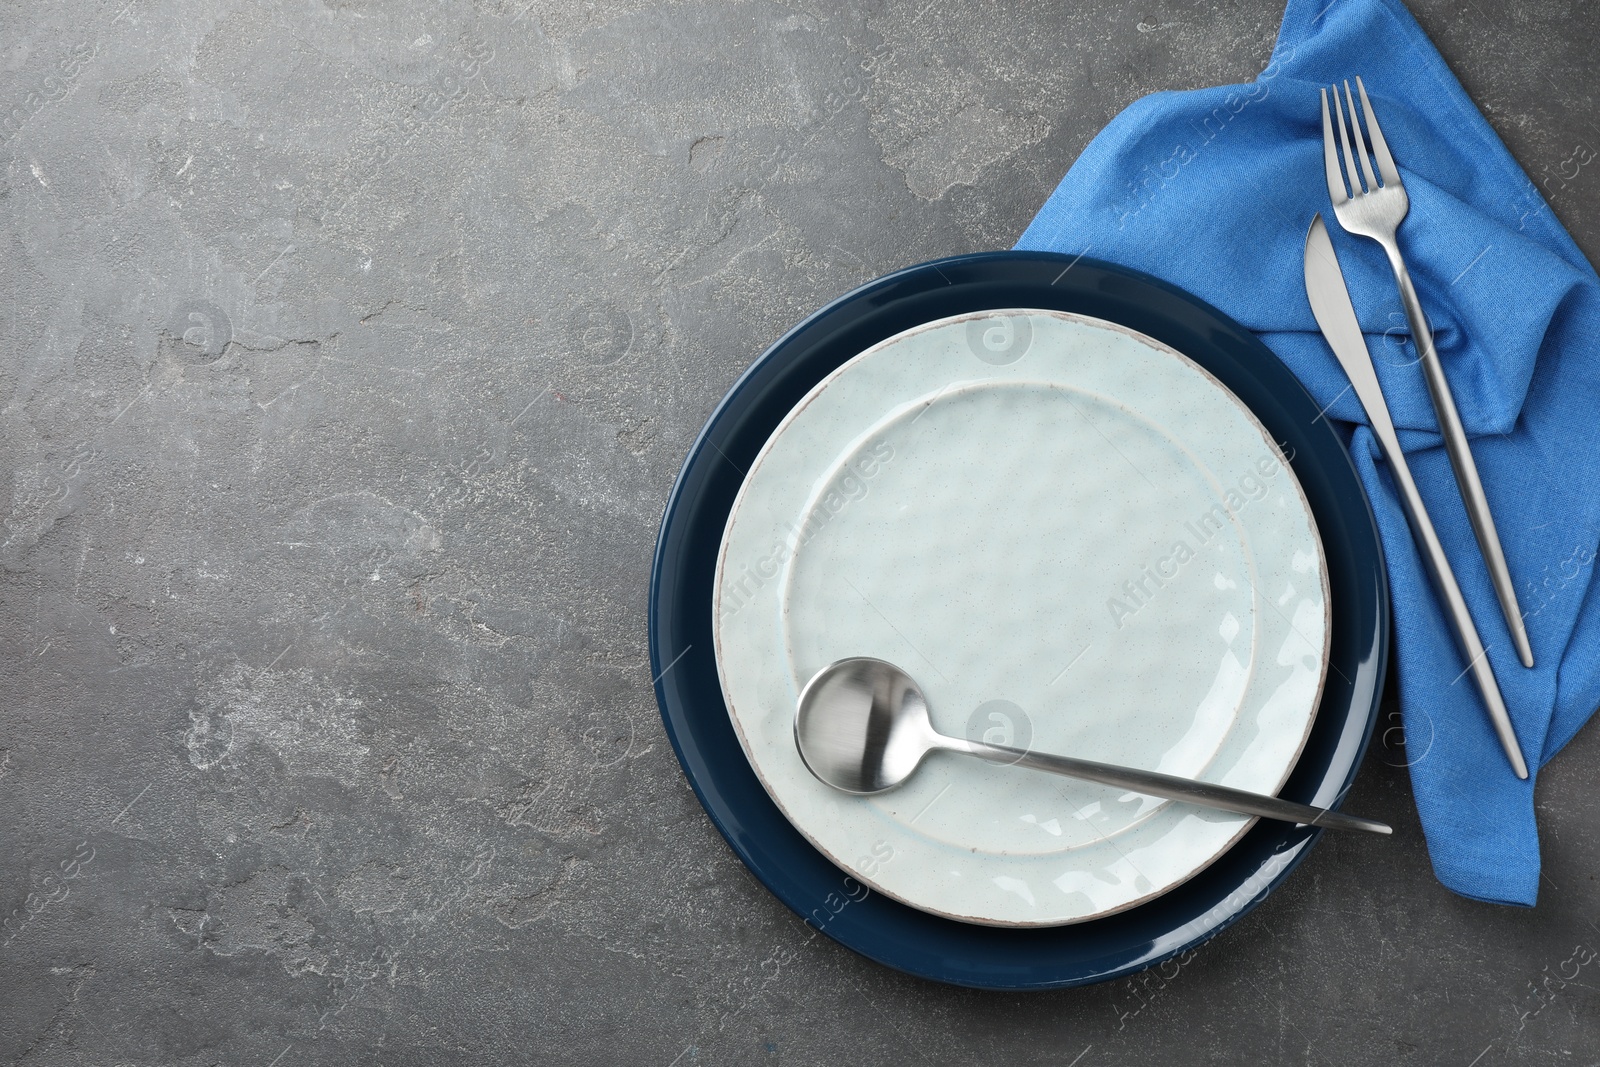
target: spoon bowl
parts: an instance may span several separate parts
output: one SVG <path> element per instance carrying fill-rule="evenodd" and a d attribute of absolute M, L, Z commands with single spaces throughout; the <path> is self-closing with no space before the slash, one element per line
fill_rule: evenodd
<path fill-rule="evenodd" d="M 915 681 L 894 665 L 878 659 L 859 657 L 838 661 L 814 675 L 801 692 L 795 728 L 797 747 L 810 772 L 824 783 L 848 793 L 867 795 L 892 789 L 906 780 L 941 739 L 931 725 L 926 699 Z"/>

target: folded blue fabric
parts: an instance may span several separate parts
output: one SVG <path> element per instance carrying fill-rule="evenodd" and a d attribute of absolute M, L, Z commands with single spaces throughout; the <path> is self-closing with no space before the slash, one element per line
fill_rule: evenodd
<path fill-rule="evenodd" d="M 1464 896 L 1531 906 L 1538 895 L 1539 857 L 1532 782 L 1516 779 L 1496 739 L 1406 525 L 1388 471 L 1350 384 L 1319 334 L 1303 290 L 1304 235 L 1314 213 L 1325 215 L 1404 448 L 1490 655 L 1530 769 L 1548 762 L 1600 705 L 1600 595 L 1590 596 L 1600 524 L 1600 387 L 1600 280 L 1405 8 L 1396 0 L 1290 0 L 1271 62 L 1252 84 L 1147 96 L 1126 109 L 1089 145 L 1016 245 L 1110 260 L 1157 275 L 1200 296 L 1261 335 L 1344 431 L 1375 510 L 1392 586 L 1398 678 L 1410 773 L 1434 871 L 1443 884 Z M 1391 275 L 1378 244 L 1346 234 L 1333 220 L 1323 175 L 1319 87 L 1360 74 L 1410 193 L 1411 210 L 1399 236 L 1472 445 L 1524 611 L 1537 665 L 1525 670 L 1516 657 L 1442 446 Z M 1595 158 L 1582 146 L 1548 168 L 1545 189 L 1553 193 Z"/>

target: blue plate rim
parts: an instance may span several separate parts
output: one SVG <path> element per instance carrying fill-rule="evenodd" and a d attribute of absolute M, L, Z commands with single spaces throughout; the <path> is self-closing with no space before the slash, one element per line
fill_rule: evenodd
<path fill-rule="evenodd" d="M 747 367 L 716 406 L 692 443 L 666 502 L 653 558 L 648 600 L 648 639 L 652 684 L 668 738 L 698 801 L 734 852 L 763 885 L 809 925 L 859 953 L 895 969 L 930 980 L 972 988 L 1015 991 L 1068 987 L 1117 979 L 1188 952 L 1226 930 L 1261 903 L 1301 863 L 1323 831 L 1298 826 L 1275 831 L 1282 839 L 1267 861 L 1216 906 L 1179 929 L 1193 933 L 1131 954 L 1119 965 L 1052 973 L 989 973 L 950 957 L 933 967 L 854 936 L 833 919 L 870 897 L 940 924 L 970 930 L 995 931 L 922 913 L 868 891 L 829 863 L 839 880 L 837 893 L 829 893 L 821 908 L 754 855 L 751 841 L 708 792 L 679 733 L 664 677 L 693 648 L 692 644 L 664 663 L 661 623 L 674 520 L 691 489 L 690 476 L 713 450 L 726 460 L 715 443 L 719 428 L 744 405 L 749 391 L 792 344 L 829 319 L 909 281 L 941 279 L 946 286 L 955 286 L 946 273 L 1025 262 L 1061 265 L 1061 277 L 1080 267 L 1079 279 L 1093 274 L 1151 288 L 1189 307 L 1244 347 L 1282 367 L 1277 358 L 1254 334 L 1206 302 L 1156 277 L 1103 260 L 1047 252 L 1010 250 L 973 253 L 914 264 L 866 282 L 824 305 L 788 330 Z M 1370 649 L 1362 667 L 1365 681 L 1351 684 L 1367 695 L 1365 715 L 1348 709 L 1331 762 L 1346 768 L 1337 781 L 1325 773 L 1311 801 L 1323 804 L 1337 803 L 1353 784 L 1373 733 L 1391 649 L 1388 581 L 1374 516 L 1343 441 L 1338 441 L 1344 475 L 1359 502 L 1360 514 L 1345 513 L 1345 522 L 1358 528 L 1372 551 L 1371 566 L 1363 577 L 1373 579 Z M 1283 368 L 1304 403 L 1316 407 L 1297 380 Z M 1132 911 L 1157 910 L 1172 892 Z M 1035 305 L 997 300 L 984 306 L 997 308 Z M 732 732 L 719 694 L 715 710 Z M 1246 840 L 1264 828 L 1258 823 Z"/>

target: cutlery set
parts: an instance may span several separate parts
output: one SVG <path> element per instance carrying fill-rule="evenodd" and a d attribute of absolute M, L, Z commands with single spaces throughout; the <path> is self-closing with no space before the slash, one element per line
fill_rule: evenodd
<path fill-rule="evenodd" d="M 1404 185 L 1362 81 L 1356 78 L 1367 137 L 1347 80 L 1342 103 L 1338 86 L 1320 95 L 1326 182 L 1336 219 L 1347 232 L 1372 239 L 1382 246 L 1391 267 L 1453 472 L 1515 648 L 1524 667 L 1535 663 L 1507 563 L 1455 403 L 1397 240 L 1397 231 L 1410 206 Z M 1435 583 L 1498 738 L 1516 776 L 1525 780 L 1529 774 L 1486 650 L 1404 457 L 1325 224 L 1319 215 L 1313 220 L 1306 242 L 1304 270 L 1307 295 L 1319 327 L 1346 372 L 1390 464 L 1406 516 L 1423 551 L 1423 561 Z"/>

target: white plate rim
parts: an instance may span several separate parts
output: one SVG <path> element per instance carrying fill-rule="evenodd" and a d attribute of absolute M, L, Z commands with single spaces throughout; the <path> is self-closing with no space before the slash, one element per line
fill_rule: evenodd
<path fill-rule="evenodd" d="M 1330 584 L 1320 530 L 1291 460 L 1252 410 L 1215 375 L 1176 348 L 1124 324 L 1090 315 L 1044 308 L 1010 307 L 967 312 L 919 323 L 879 341 L 846 360 L 811 387 L 774 428 L 750 464 L 729 511 L 718 553 L 712 592 L 712 631 L 719 684 L 732 725 L 754 773 L 777 807 L 810 844 L 848 875 L 879 893 L 915 909 L 964 923 L 1001 928 L 1051 928 L 1093 921 L 1148 903 L 1195 878 L 1229 851 L 1259 820 L 1248 817 L 1212 854 L 1183 875 L 1123 903 L 1074 918 L 1027 921 L 964 915 L 917 900 L 882 884 L 838 854 L 795 817 L 753 753 L 752 743 L 738 714 L 725 670 L 720 608 L 731 533 L 757 470 L 789 426 L 835 381 L 866 358 L 913 335 L 996 316 L 1042 316 L 1121 334 L 1176 361 L 1201 377 L 1245 417 L 1289 477 L 1299 509 L 1319 549 L 1316 555 L 1318 585 L 1322 595 L 1322 635 L 1317 682 L 1296 746 L 1270 793 L 1277 796 L 1294 772 L 1314 726 L 1326 686 L 1332 640 Z"/>

